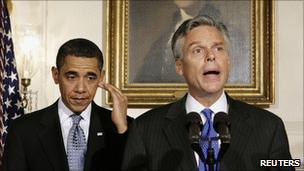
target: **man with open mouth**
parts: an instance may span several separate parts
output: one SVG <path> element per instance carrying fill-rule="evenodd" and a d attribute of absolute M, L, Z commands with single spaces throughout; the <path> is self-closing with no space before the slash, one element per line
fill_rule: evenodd
<path fill-rule="evenodd" d="M 292 162 L 286 132 L 282 120 L 277 116 L 270 112 L 231 98 L 224 90 L 230 70 L 230 42 L 228 32 L 225 26 L 208 16 L 198 16 L 184 22 L 173 35 L 171 43 L 175 62 L 176 73 L 185 79 L 188 87 L 188 93 L 181 99 L 173 103 L 153 109 L 136 118 L 130 129 L 123 160 L 123 170 L 131 171 L 135 170 L 172 171 L 206 171 L 216 170 L 235 171 L 249 171 L 254 170 L 258 171 L 275 170 L 294 170 L 294 167 L 261 167 L 260 162 L 266 159 L 290 161 Z"/>

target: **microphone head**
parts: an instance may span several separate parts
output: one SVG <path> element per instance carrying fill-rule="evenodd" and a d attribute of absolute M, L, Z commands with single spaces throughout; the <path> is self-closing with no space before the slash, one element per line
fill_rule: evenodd
<path fill-rule="evenodd" d="M 220 125 L 227 125 L 225 126 L 230 127 L 230 123 L 229 119 L 228 114 L 227 114 L 224 112 L 219 112 L 217 113 L 216 113 L 214 117 L 213 126 L 216 132 L 219 133 L 221 133 L 218 131 L 220 131 L 219 129 Z"/>
<path fill-rule="evenodd" d="M 218 157 L 218 161 L 219 159 L 220 161 L 224 154 L 227 150 L 230 145 L 231 136 L 230 133 L 230 123 L 228 114 L 227 114 L 223 112 L 219 112 L 215 114 L 214 119 L 213 126 L 215 130 L 219 135 L 219 139 L 221 140 L 221 148 L 220 153 Z"/>
<path fill-rule="evenodd" d="M 202 120 L 199 114 L 195 112 L 191 112 L 187 114 L 187 125 L 189 133 L 189 138 L 192 146 L 195 145 L 193 146 L 199 145 L 200 139 L 200 133 L 202 126 Z"/>
<path fill-rule="evenodd" d="M 196 112 L 191 112 L 187 114 L 187 120 L 188 124 L 195 124 L 202 125 L 202 120 L 200 115 Z"/>

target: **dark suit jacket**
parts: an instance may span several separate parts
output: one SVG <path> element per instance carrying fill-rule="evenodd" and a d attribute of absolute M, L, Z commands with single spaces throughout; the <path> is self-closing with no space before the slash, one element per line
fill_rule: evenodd
<path fill-rule="evenodd" d="M 3 162 L 4 170 L 11 171 L 24 171 L 28 170 L 35 171 L 68 171 L 68 163 L 64 146 L 60 124 L 58 112 L 57 102 L 52 105 L 44 109 L 23 116 L 15 120 L 10 127 L 4 151 Z M 118 134 L 116 128 L 111 119 L 111 111 L 97 106 L 93 101 L 91 116 L 87 149 L 85 164 L 85 171 L 105 170 L 119 170 L 127 134 Z M 97 136 L 97 132 L 102 132 L 102 136 Z"/>
<path fill-rule="evenodd" d="M 174 103 L 151 110 L 136 119 L 133 123 L 130 130 L 126 146 L 123 164 L 123 170 L 127 170 L 131 171 L 140 170 L 167 171 L 198 171 L 194 153 L 191 148 L 188 133 L 186 126 L 186 114 L 185 105 L 186 97 Z M 231 123 L 231 140 L 230 145 L 223 157 L 220 163 L 220 170 L 233 171 L 238 170 L 242 171 L 251 170 L 263 171 L 264 170 L 294 170 L 294 168 L 273 168 L 259 167 L 259 159 L 291 159 L 290 155 L 288 141 L 283 123 L 281 119 L 275 115 L 265 110 L 231 99 L 228 95 L 229 111 L 229 115 Z"/>

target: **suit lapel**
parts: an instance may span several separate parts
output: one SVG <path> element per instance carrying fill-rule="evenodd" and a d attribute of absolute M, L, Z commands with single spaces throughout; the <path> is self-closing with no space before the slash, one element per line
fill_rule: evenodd
<path fill-rule="evenodd" d="M 248 143 L 247 140 L 249 140 L 253 130 L 253 126 L 249 115 L 246 110 L 243 109 L 239 104 L 239 103 L 227 95 L 228 102 L 229 106 L 229 114 L 231 125 L 230 131 L 231 135 L 230 147 L 228 149 L 226 153 L 224 156 L 226 163 L 235 162 L 235 161 L 239 161 L 240 165 L 239 167 L 243 167 L 241 165 L 242 156 L 246 149 Z"/>
<path fill-rule="evenodd" d="M 97 105 L 94 103 L 92 103 L 92 109 L 90 122 L 89 135 L 87 147 L 88 147 L 86 154 L 85 167 L 84 171 L 85 170 L 89 171 L 91 167 L 92 169 L 92 164 L 97 162 L 93 160 L 97 159 L 96 158 L 94 155 L 98 153 L 98 150 L 102 149 L 103 146 L 104 148 L 104 130 L 102 126 L 102 118 L 101 120 L 102 115 L 101 111 L 98 111 L 97 109 Z"/>
<path fill-rule="evenodd" d="M 164 132 L 170 145 L 172 146 L 172 149 L 176 149 L 181 150 L 182 154 L 183 155 L 177 155 L 175 156 L 177 161 L 181 161 L 181 168 L 186 171 L 193 170 L 197 170 L 197 165 L 195 159 L 193 150 L 191 148 L 190 143 L 188 137 L 188 132 L 186 126 L 186 116 L 185 105 L 186 95 L 184 98 L 178 101 L 171 106 L 166 116 L 169 120 L 169 124 L 165 129 L 164 127 Z"/>
<path fill-rule="evenodd" d="M 56 170 L 68 170 L 68 164 L 67 160 L 63 141 L 58 113 L 57 101 L 44 112 L 46 113 L 41 113 L 42 117 L 40 121 L 40 128 L 38 128 L 38 130 L 39 138 L 47 156 L 48 156 L 49 160 L 53 166 L 55 171 Z"/>

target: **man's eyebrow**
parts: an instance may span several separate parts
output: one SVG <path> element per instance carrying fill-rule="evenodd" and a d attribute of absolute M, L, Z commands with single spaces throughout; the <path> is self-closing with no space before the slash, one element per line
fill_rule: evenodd
<path fill-rule="evenodd" d="M 66 73 L 65 71 L 65 75 L 72 75 L 70 74 L 74 75 L 78 75 L 79 74 L 75 71 L 67 71 Z"/>
<path fill-rule="evenodd" d="M 98 75 L 94 72 L 89 72 L 85 75 L 93 76 L 97 76 Z"/>
<path fill-rule="evenodd" d="M 225 45 L 225 43 L 223 42 L 216 42 L 216 44 L 215 42 L 213 46 Z"/>
<path fill-rule="evenodd" d="M 189 48 L 193 46 L 198 45 L 201 43 L 199 41 L 195 41 L 193 42 L 188 45 L 188 49 Z"/>
<path fill-rule="evenodd" d="M 206 47 L 202 45 L 201 46 L 199 41 L 195 41 L 191 43 L 190 43 L 187 48 L 187 49 L 191 49 L 190 48 L 198 46 L 199 47 Z M 221 41 L 217 42 L 215 42 L 212 46 L 212 47 L 219 46 L 223 45 L 224 47 L 225 43 Z"/>

